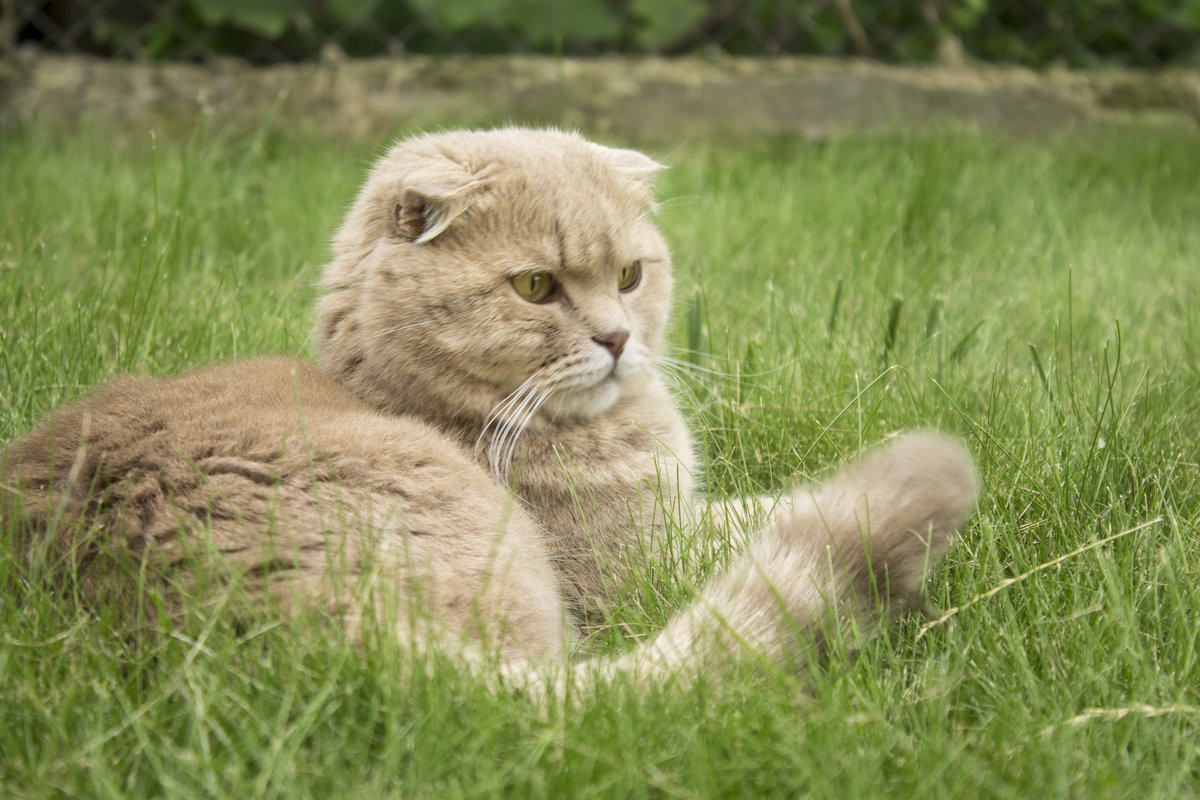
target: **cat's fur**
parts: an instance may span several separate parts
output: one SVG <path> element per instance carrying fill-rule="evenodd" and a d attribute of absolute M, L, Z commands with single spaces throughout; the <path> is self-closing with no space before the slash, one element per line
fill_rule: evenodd
<path fill-rule="evenodd" d="M 594 145 L 573 134 L 510 129 L 428 135 L 399 144 L 376 165 L 336 237 L 318 311 L 321 370 L 283 357 L 214 367 L 163 380 L 127 378 L 50 416 L 39 429 L 8 445 L 0 512 L 22 518 L 30 549 L 66 556 L 85 576 L 124 552 L 185 592 L 197 565 L 215 562 L 253 597 L 325 608 L 349 621 L 396 598 L 399 633 L 482 640 L 515 662 L 560 660 L 571 644 L 564 620 L 596 614 L 633 567 L 659 557 L 667 518 L 688 519 L 697 466 L 694 444 L 659 371 L 672 283 L 669 250 L 647 215 L 658 164 L 640 153 Z M 919 597 L 921 583 L 975 503 L 976 475 L 961 445 L 938 434 L 901 438 L 825 484 L 794 491 L 738 558 L 654 639 L 603 668 L 650 674 L 686 669 L 746 648 L 777 658 L 797 644 L 818 642 L 827 623 L 864 624 Z M 522 298 L 510 279 L 532 273 L 552 274 L 557 289 L 542 303 Z M 358 574 L 367 578 L 367 592 L 344 591 Z M 639 281 L 619 287 L 639 265 Z"/>

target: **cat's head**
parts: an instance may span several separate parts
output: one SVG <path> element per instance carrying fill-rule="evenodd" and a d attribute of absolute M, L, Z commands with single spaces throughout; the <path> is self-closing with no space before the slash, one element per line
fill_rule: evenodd
<path fill-rule="evenodd" d="M 641 153 L 596 145 L 568 132 L 505 129 L 485 132 L 452 132 L 418 137 L 395 146 L 374 168 L 334 240 L 335 259 L 325 268 L 317 331 L 324 370 L 379 408 L 448 419 L 520 421 L 526 414 L 533 425 L 577 422 L 604 413 L 645 380 L 662 352 L 672 284 L 670 257 L 665 242 L 649 218 L 652 179 L 663 167 Z"/>

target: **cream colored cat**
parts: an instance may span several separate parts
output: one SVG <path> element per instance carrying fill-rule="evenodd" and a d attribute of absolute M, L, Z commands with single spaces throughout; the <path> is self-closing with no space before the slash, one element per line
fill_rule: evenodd
<path fill-rule="evenodd" d="M 593 618 L 630 571 L 660 557 L 667 519 L 689 519 L 697 466 L 694 444 L 659 370 L 673 282 L 668 248 L 648 216 L 658 164 L 638 152 L 601 147 L 569 133 L 509 129 L 423 136 L 399 144 L 376 165 L 336 237 L 318 309 L 321 370 L 284 357 L 213 367 L 162 380 L 128 378 L 52 414 L 39 429 L 8 445 L 4 514 L 20 518 L 31 552 L 48 552 L 77 568 L 85 585 L 119 591 L 124 575 L 145 567 L 179 594 L 204 591 L 194 577 L 215 563 L 251 597 L 328 610 L 354 626 L 365 612 L 393 621 L 399 634 L 497 648 L 510 663 L 559 663 L 571 647 L 568 619 Z M 862 626 L 919 598 L 919 586 L 975 503 L 976 477 L 962 446 L 937 434 L 902 438 L 824 485 L 795 490 L 736 560 L 654 639 L 600 668 L 650 674 L 694 669 L 745 650 L 781 658 L 790 647 L 818 645 L 831 619 Z"/>

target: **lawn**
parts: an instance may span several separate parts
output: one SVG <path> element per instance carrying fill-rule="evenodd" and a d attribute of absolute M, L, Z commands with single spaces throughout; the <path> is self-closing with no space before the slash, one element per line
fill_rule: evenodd
<path fill-rule="evenodd" d="M 619 682 L 580 693 L 570 705 L 545 708 L 493 687 L 445 657 L 411 670 L 412 655 L 385 635 L 356 646 L 321 626 L 235 628 L 215 617 L 132 637 L 109 615 L 26 577 L 0 531 L 0 794 L 16 797 L 721 797 L 1174 797 L 1200 794 L 1200 136 L 1193 130 L 1082 131 L 1059 139 L 1012 141 L 963 131 L 679 145 L 652 151 L 672 166 L 660 181 L 660 222 L 676 253 L 677 293 L 673 332 L 681 399 L 705 448 L 712 492 L 773 491 L 818 476 L 899 430 L 934 427 L 961 434 L 978 459 L 985 487 L 979 511 L 927 589 L 938 618 L 909 617 L 854 652 L 835 652 L 820 664 L 730 665 L 687 690 L 667 683 L 641 693 Z M 188 141 L 156 140 L 147 132 L 0 132 L 0 441 L 20 436 L 49 409 L 122 372 L 173 373 L 194 365 L 273 351 L 311 357 L 312 303 L 329 236 L 383 142 L 335 142 L 265 129 L 243 136 L 199 132 Z M 658 624 L 708 564 L 698 560 L 691 572 L 630 608 L 596 647 L 617 651 Z"/>

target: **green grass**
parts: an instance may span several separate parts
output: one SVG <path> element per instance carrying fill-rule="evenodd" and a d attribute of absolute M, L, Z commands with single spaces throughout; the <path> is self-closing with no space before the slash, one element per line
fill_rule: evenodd
<path fill-rule="evenodd" d="M 960 610 L 922 633 L 923 619 L 907 618 L 853 655 L 837 654 L 811 672 L 733 666 L 689 692 L 661 686 L 643 697 L 618 684 L 584 694 L 571 709 L 542 709 L 491 688 L 446 660 L 412 672 L 404 648 L 385 638 L 358 649 L 320 629 L 264 627 L 248 631 L 202 619 L 159 637 L 128 638 L 51 587 L 24 584 L 6 540 L 0 556 L 0 793 L 7 796 L 174 797 L 742 796 L 1170 797 L 1200 794 L 1200 191 L 1200 134 L 1144 130 L 1078 133 L 1059 141 L 1006 141 L 963 132 L 836 138 L 820 146 L 788 138 L 736 147 L 691 143 L 667 155 L 660 217 L 677 259 L 676 355 L 701 367 L 679 387 L 710 459 L 709 482 L 716 491 L 774 490 L 821 474 L 896 430 L 937 427 L 962 434 L 978 458 L 986 488 L 979 512 L 927 590 L 936 607 Z M 269 352 L 311 355 L 311 308 L 328 238 L 380 144 L 337 144 L 264 132 L 245 138 L 202 133 L 186 144 L 131 136 L 5 131 L 0 145 L 0 440 L 23 434 L 50 408 L 123 371 L 174 372 L 196 364 Z M 635 634 L 669 612 L 652 596 L 624 621 Z"/>

